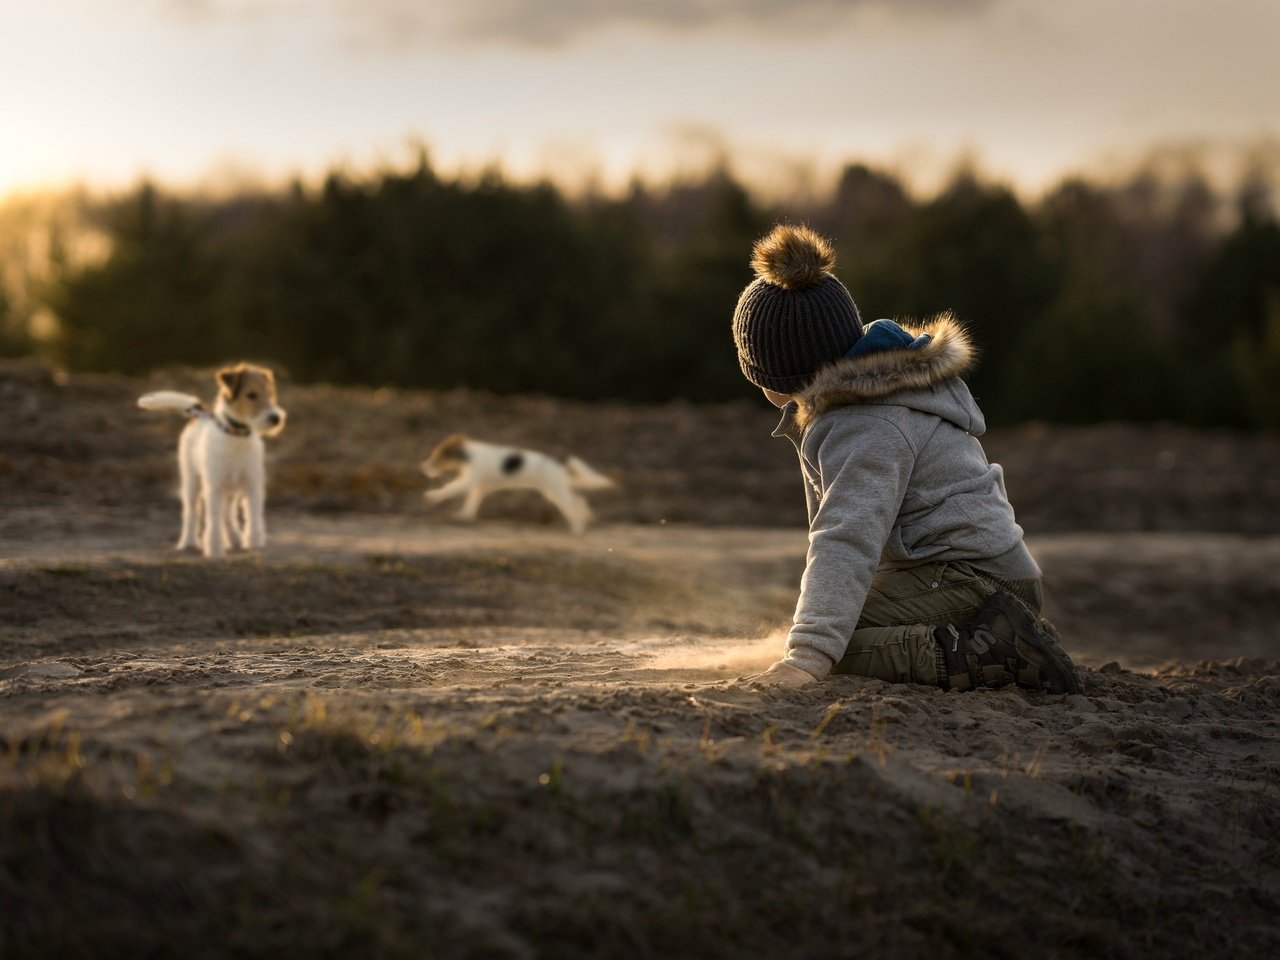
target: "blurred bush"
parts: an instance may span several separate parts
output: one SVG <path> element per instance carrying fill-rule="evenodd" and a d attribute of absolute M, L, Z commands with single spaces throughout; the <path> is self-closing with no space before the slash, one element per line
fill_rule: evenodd
<path fill-rule="evenodd" d="M 139 373 L 169 363 L 208 364 L 239 357 L 274 361 L 298 379 L 645 401 L 730 399 L 753 393 L 738 372 L 728 322 L 738 293 L 749 280 L 750 244 L 777 219 L 806 220 L 833 238 L 841 258 L 837 270 L 867 318 L 928 315 L 949 308 L 968 324 L 984 357 L 971 382 L 993 422 L 1151 420 L 1261 427 L 1280 426 L 1280 231 L 1263 181 L 1247 181 L 1229 214 L 1201 177 L 1191 172 L 1173 183 L 1144 174 L 1116 187 L 1067 180 L 1034 205 L 966 173 L 932 198 L 916 199 L 892 174 L 852 164 L 829 198 L 766 210 L 724 169 L 695 182 L 633 188 L 626 196 L 570 198 L 549 184 L 515 185 L 493 172 L 473 181 L 440 178 L 423 155 L 415 167 L 357 179 L 332 173 L 321 186 L 211 200 L 166 194 L 150 183 L 91 210 L 94 224 L 108 239 L 106 255 L 88 262 L 57 258 L 37 304 L 57 318 L 57 333 L 41 349 L 69 368 Z M 0 294 L 0 347 L 10 353 L 31 348 L 6 299 Z"/>

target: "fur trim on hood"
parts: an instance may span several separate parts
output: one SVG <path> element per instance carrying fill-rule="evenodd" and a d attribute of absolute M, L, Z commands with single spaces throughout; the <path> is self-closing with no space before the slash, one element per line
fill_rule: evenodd
<path fill-rule="evenodd" d="M 920 323 L 901 323 L 912 335 L 929 334 L 933 339 L 919 349 L 895 349 L 839 359 L 822 367 L 808 387 L 797 396 L 796 422 L 802 430 L 830 409 L 882 398 L 902 390 L 929 388 L 945 380 L 962 375 L 972 367 L 976 358 L 976 352 L 963 326 L 948 312 Z"/>

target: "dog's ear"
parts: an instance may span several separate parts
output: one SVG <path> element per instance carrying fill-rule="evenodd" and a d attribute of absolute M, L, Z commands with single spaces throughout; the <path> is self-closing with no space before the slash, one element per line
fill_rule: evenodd
<path fill-rule="evenodd" d="M 277 392 L 276 382 L 274 374 L 271 369 L 264 367 L 254 367 L 253 370 L 262 376 L 267 397 L 274 403 Z"/>
<path fill-rule="evenodd" d="M 241 388 L 245 371 L 243 366 L 224 368 L 217 373 L 217 380 L 229 399 L 234 399 L 238 394 Z"/>

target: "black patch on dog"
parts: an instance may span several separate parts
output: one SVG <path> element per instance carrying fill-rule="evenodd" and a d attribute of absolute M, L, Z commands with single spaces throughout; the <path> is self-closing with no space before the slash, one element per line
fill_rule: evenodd
<path fill-rule="evenodd" d="M 502 472 L 507 475 L 511 475 L 521 470 L 524 464 L 524 454 L 516 452 L 506 456 L 502 462 Z"/>

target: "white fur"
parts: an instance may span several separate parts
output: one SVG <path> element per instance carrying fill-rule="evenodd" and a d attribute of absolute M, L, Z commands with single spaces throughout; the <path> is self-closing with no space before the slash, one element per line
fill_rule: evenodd
<path fill-rule="evenodd" d="M 459 474 L 443 487 L 426 491 L 423 498 L 429 503 L 436 504 L 457 496 L 466 496 L 456 515 L 458 520 L 474 521 L 484 498 L 494 492 L 504 490 L 529 490 L 537 492 L 558 508 L 575 534 L 582 534 L 593 515 L 587 502 L 577 491 L 606 489 L 614 486 L 613 481 L 595 471 L 579 458 L 571 457 L 563 462 L 537 451 L 495 445 L 469 439 L 462 442 L 467 458 L 465 463 L 452 462 L 441 466 L 425 460 L 421 470 L 431 478 L 455 468 Z M 504 473 L 503 463 L 514 454 L 523 459 L 519 470 Z"/>
<path fill-rule="evenodd" d="M 155 410 L 171 410 L 179 412 L 185 412 L 202 406 L 199 398 L 193 395 L 170 391 L 157 391 L 143 395 L 138 400 L 138 406 L 144 409 Z"/>
<path fill-rule="evenodd" d="M 278 432 L 282 427 L 285 411 L 271 404 L 244 422 L 250 429 L 248 436 L 233 436 L 223 431 L 213 417 L 225 418 L 225 402 L 220 394 L 211 416 L 208 412 L 194 413 L 201 406 L 198 397 L 169 391 L 158 391 L 139 398 L 138 405 L 144 409 L 177 411 L 193 417 L 180 436 L 178 454 L 182 508 L 182 529 L 176 546 L 178 550 L 200 549 L 207 558 L 222 557 L 228 549 L 262 549 L 266 544 L 265 507 L 266 498 L 264 432 Z"/>

